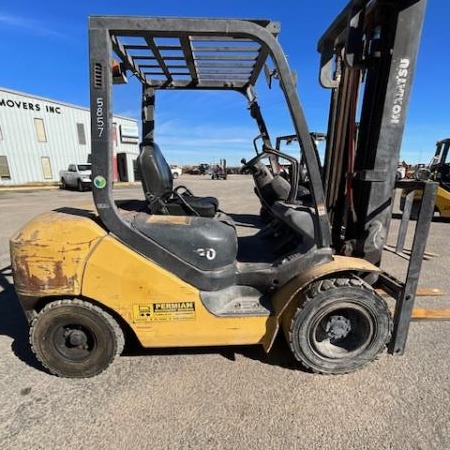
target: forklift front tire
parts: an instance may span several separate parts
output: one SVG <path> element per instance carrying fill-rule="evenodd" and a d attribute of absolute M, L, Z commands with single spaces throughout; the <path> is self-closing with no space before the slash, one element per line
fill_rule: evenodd
<path fill-rule="evenodd" d="M 315 372 L 325 374 L 342 374 L 352 372 L 364 366 L 375 359 L 385 348 L 390 339 L 392 330 L 392 318 L 386 302 L 372 288 L 358 277 L 346 278 L 325 279 L 313 283 L 303 295 L 291 321 L 288 336 L 289 344 L 294 355 L 305 367 Z"/>
<path fill-rule="evenodd" d="M 30 329 L 30 342 L 32 350 L 41 364 L 52 373 L 58 376 L 72 378 L 92 377 L 104 371 L 122 351 L 124 346 L 124 335 L 116 320 L 108 313 L 95 305 L 78 299 L 66 299 L 52 302 L 46 305 L 32 322 Z"/>

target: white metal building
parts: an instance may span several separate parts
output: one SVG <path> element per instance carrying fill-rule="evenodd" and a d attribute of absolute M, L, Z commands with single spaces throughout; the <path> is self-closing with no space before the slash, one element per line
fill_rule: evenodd
<path fill-rule="evenodd" d="M 59 181 L 59 170 L 66 170 L 69 164 L 89 162 L 90 156 L 90 113 L 89 109 L 11 90 L 0 87 L 0 186 Z M 113 121 L 113 136 L 115 156 L 115 179 L 119 181 L 135 181 L 134 172 L 134 162 L 139 152 L 138 143 L 139 138 L 137 120 L 114 116 Z"/>

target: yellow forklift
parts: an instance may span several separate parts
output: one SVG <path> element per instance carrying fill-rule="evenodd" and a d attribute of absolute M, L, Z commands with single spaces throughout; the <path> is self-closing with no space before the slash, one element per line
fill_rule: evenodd
<path fill-rule="evenodd" d="M 450 139 L 445 139 L 437 142 L 435 155 L 430 165 L 430 179 L 440 183 L 437 191 L 435 204 L 436 206 L 436 211 L 444 218 L 450 218 L 450 159 L 449 155 Z"/>
<path fill-rule="evenodd" d="M 421 168 L 416 171 L 414 177 L 419 180 L 425 180 L 429 179 L 438 183 L 438 187 L 435 200 L 435 211 L 443 218 L 450 218 L 450 160 L 449 155 L 450 139 L 444 139 L 437 142 L 435 154 L 429 165 Z M 411 219 L 416 220 L 420 211 L 421 199 L 422 194 L 420 190 L 416 191 L 411 195 L 411 191 L 406 188 L 402 191 L 401 203 L 400 207 L 403 212 L 407 196 L 412 197 L 412 202 L 410 215 Z"/>
<path fill-rule="evenodd" d="M 268 352 L 281 329 L 295 358 L 306 368 L 322 374 L 341 374 L 357 370 L 376 358 L 388 346 L 392 354 L 403 354 L 431 216 L 435 182 L 417 182 L 424 198 L 406 279 L 399 281 L 379 268 L 390 219 L 395 175 L 426 1 L 422 0 L 394 1 L 352 0 L 319 39 L 321 85 L 331 90 L 331 101 L 325 161 L 321 168 L 296 90 L 296 82 L 278 40 L 280 24 L 271 20 L 129 17 L 91 17 L 89 21 L 93 209 L 66 207 L 35 217 L 10 239 L 15 289 L 30 324 L 30 344 L 38 360 L 53 374 L 66 377 L 90 377 L 104 371 L 121 352 L 127 336 L 133 336 L 145 347 L 213 346 L 259 344 Z M 170 169 L 155 139 L 155 100 L 158 92 L 180 90 L 233 92 L 244 96 L 258 132 L 254 142 L 256 155 L 243 165 L 254 174 L 258 196 L 272 216 L 271 223 L 254 236 L 238 236 L 231 216 L 221 211 L 217 198 L 195 196 L 187 187 L 174 188 Z M 128 77 L 142 85 L 142 139 L 138 161 L 145 200 L 114 201 L 113 192 L 112 84 L 124 84 Z M 266 73 L 286 104 L 300 155 L 296 159 L 275 148 L 255 92 L 261 73 Z M 292 164 L 289 180 L 279 176 L 279 159 L 286 158 Z M 383 289 L 397 301 L 393 317 L 384 298 L 374 288 Z"/>

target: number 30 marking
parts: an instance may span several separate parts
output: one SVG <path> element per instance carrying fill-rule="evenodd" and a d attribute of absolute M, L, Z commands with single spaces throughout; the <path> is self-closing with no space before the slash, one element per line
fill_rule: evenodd
<path fill-rule="evenodd" d="M 200 257 L 206 257 L 206 259 L 210 261 L 214 260 L 216 256 L 216 252 L 215 249 L 211 248 L 203 249 L 204 248 L 200 248 L 195 251 Z"/>

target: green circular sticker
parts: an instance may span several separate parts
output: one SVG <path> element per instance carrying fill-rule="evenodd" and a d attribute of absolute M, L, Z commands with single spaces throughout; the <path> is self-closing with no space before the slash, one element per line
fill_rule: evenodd
<path fill-rule="evenodd" d="M 94 184 L 96 188 L 101 189 L 105 188 L 106 184 L 106 179 L 102 176 L 96 176 L 94 179 Z"/>

